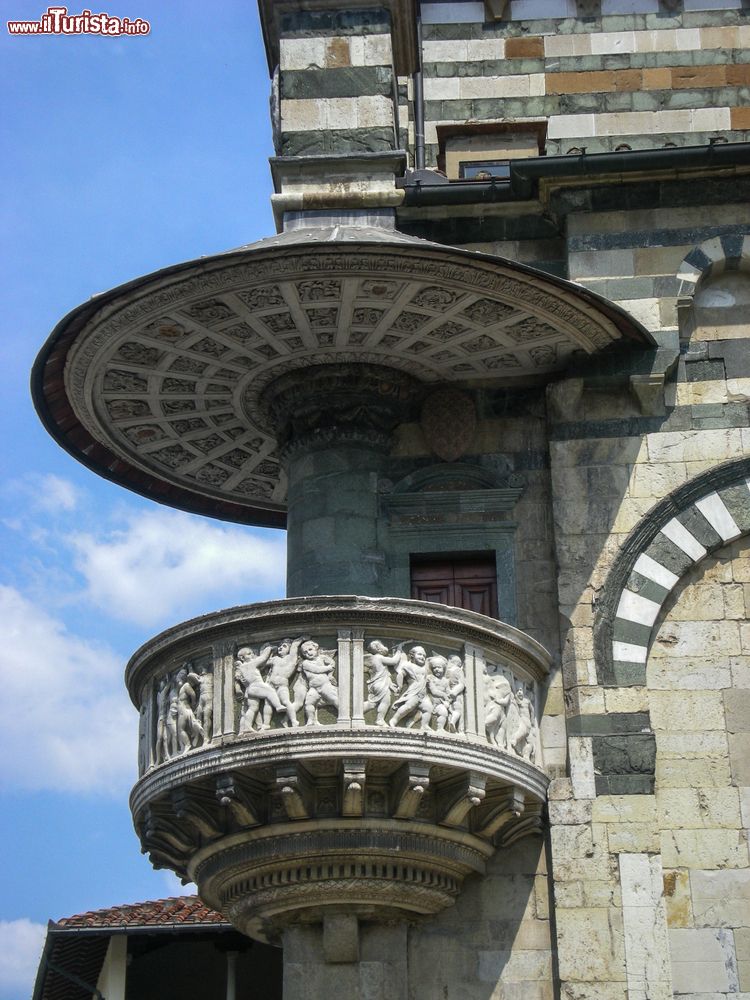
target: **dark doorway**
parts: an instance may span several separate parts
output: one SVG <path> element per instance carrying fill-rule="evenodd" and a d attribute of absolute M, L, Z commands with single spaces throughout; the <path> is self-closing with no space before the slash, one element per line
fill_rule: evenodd
<path fill-rule="evenodd" d="M 477 612 L 492 617 L 497 617 L 498 604 L 496 563 L 494 553 L 483 553 L 466 555 L 441 555 L 435 558 L 419 555 L 411 556 L 411 597 L 423 601 L 444 604 Z"/>

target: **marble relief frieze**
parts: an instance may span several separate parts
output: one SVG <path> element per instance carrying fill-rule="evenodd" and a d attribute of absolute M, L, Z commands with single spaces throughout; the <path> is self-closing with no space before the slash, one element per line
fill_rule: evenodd
<path fill-rule="evenodd" d="M 156 689 L 156 721 L 153 758 L 156 764 L 163 763 L 190 750 L 210 744 L 213 734 L 214 675 L 212 666 L 185 662 L 180 667 L 161 676 Z"/>
<path fill-rule="evenodd" d="M 235 694 L 240 703 L 238 733 L 248 733 L 281 727 L 299 727 L 303 717 L 305 726 L 319 725 L 337 721 L 339 704 L 337 681 L 336 649 L 325 650 L 315 639 L 300 637 L 295 639 L 284 638 L 274 644 L 266 644 L 256 653 L 251 646 L 243 646 L 238 651 L 234 666 L 234 686 Z"/>
<path fill-rule="evenodd" d="M 371 635 L 366 629 L 347 628 L 323 635 L 280 636 L 260 639 L 252 635 L 239 635 L 221 645 L 226 653 L 166 663 L 150 680 L 150 711 L 141 710 L 141 744 L 149 750 L 141 755 L 141 773 L 223 740 L 256 738 L 277 730 L 354 727 L 432 733 L 448 739 L 468 738 L 541 767 L 536 682 L 515 672 L 509 663 L 490 660 L 482 649 L 446 639 L 445 643 L 414 637 L 402 639 Z"/>
<path fill-rule="evenodd" d="M 532 763 L 536 763 L 539 751 L 539 735 L 535 704 L 535 693 L 532 686 L 516 680 L 511 671 L 501 665 L 488 663 L 485 667 L 484 678 L 485 730 L 488 741 L 501 749 L 519 756 Z"/>

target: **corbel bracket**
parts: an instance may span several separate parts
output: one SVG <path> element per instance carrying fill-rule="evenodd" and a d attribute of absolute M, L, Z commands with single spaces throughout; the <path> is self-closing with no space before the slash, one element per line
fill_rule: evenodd
<path fill-rule="evenodd" d="M 393 814 L 396 819 L 410 819 L 415 816 L 421 801 L 429 786 L 429 766 L 408 762 L 399 769 L 393 786 L 395 807 Z"/>
<path fill-rule="evenodd" d="M 486 777 L 472 772 L 468 772 L 457 779 L 446 783 L 442 783 L 438 791 L 438 812 L 440 825 L 451 827 L 461 826 L 471 808 L 480 806 L 485 797 Z"/>
<path fill-rule="evenodd" d="M 257 804 L 260 786 L 237 774 L 227 773 L 217 776 L 215 794 L 220 806 L 229 810 L 238 826 L 246 828 L 260 825 L 260 811 Z"/>
<path fill-rule="evenodd" d="M 312 787 L 308 776 L 301 765 L 283 765 L 276 768 L 275 786 L 281 795 L 283 804 L 289 819 L 294 820 L 311 818 L 312 810 Z"/>
<path fill-rule="evenodd" d="M 179 788 L 172 791 L 171 796 L 171 803 L 176 817 L 196 830 L 202 837 L 211 839 L 220 836 L 223 831 L 218 823 L 214 812 L 216 804 L 214 797 L 207 792 L 202 794 L 197 789 L 189 788 Z"/>
<path fill-rule="evenodd" d="M 497 797 L 493 796 L 492 800 L 485 803 L 486 807 L 482 812 L 476 832 L 479 836 L 489 840 L 510 823 L 520 818 L 525 808 L 525 795 L 523 790 L 515 785 L 508 795 Z"/>
<path fill-rule="evenodd" d="M 345 759 L 343 763 L 342 776 L 343 781 L 342 812 L 344 816 L 362 816 L 364 805 L 366 774 L 365 760 L 361 758 L 356 759 Z"/>

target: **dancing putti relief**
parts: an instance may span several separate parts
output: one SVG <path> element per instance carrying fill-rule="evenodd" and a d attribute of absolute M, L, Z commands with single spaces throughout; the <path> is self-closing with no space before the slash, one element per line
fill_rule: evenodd
<path fill-rule="evenodd" d="M 326 630 L 326 634 L 274 635 L 238 632 L 207 648 L 172 660 L 168 671 L 154 674 L 141 716 L 140 773 L 221 740 L 254 737 L 268 731 L 376 727 L 382 731 L 424 733 L 483 742 L 493 748 L 538 767 L 542 764 L 535 683 L 512 668 L 510 660 L 487 660 L 487 651 L 448 634 L 445 642 L 419 638 L 419 628 L 411 638 L 372 634 L 362 627 Z"/>

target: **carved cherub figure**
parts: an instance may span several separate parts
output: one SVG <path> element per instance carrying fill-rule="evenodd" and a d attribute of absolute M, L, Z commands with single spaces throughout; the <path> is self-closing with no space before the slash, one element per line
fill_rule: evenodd
<path fill-rule="evenodd" d="M 168 757 L 176 756 L 180 751 L 180 747 L 178 735 L 179 697 L 180 684 L 179 677 L 179 672 L 176 672 L 169 677 L 167 727 Z"/>
<path fill-rule="evenodd" d="M 457 654 L 452 654 L 448 657 L 446 673 L 451 685 L 452 706 L 448 722 L 448 729 L 453 732 L 464 732 L 464 693 L 466 689 L 466 678 L 461 657 Z"/>
<path fill-rule="evenodd" d="M 203 731 L 203 744 L 210 742 L 213 734 L 213 702 L 214 682 L 212 670 L 203 665 L 198 673 L 190 672 L 187 677 L 194 689 L 198 691 L 198 700 L 195 712 L 196 717 Z"/>
<path fill-rule="evenodd" d="M 368 646 L 368 651 L 364 656 L 364 661 L 368 674 L 367 684 L 368 694 L 363 707 L 364 712 L 376 709 L 376 726 L 386 726 L 385 717 L 390 707 L 392 693 L 396 693 L 398 689 L 391 679 L 390 668 L 398 665 L 402 657 L 403 642 L 396 645 L 393 654 L 389 656 L 387 647 L 380 640 L 372 640 Z"/>
<path fill-rule="evenodd" d="M 442 731 L 446 728 L 453 706 L 453 702 L 450 679 L 446 675 L 448 662 L 444 656 L 434 653 L 428 660 L 429 672 L 426 679 L 427 696 L 426 701 L 430 706 L 430 712 L 423 711 L 421 725 L 423 730 L 428 728 L 431 718 L 435 718 L 435 727 L 438 731 Z"/>
<path fill-rule="evenodd" d="M 320 704 L 331 706 L 338 711 L 339 705 L 338 691 L 332 674 L 335 668 L 335 654 L 321 649 L 318 643 L 311 639 L 303 641 L 299 648 L 301 658 L 300 668 L 308 687 L 304 702 L 306 725 L 319 725 L 317 711 Z"/>
<path fill-rule="evenodd" d="M 150 751 L 147 714 L 148 712 L 148 706 L 145 702 L 140 706 L 138 737 L 138 759 L 139 775 L 143 775 L 150 765 Z"/>
<path fill-rule="evenodd" d="M 273 651 L 273 647 L 266 645 L 257 656 L 252 647 L 246 646 L 238 650 L 234 666 L 234 676 L 235 692 L 242 700 L 242 707 L 239 725 L 239 733 L 254 731 L 259 716 L 261 702 L 265 701 L 271 710 L 282 711 L 283 707 L 273 686 L 264 681 L 259 668 L 267 663 Z M 258 728 L 264 729 L 269 727 L 263 720 Z"/>
<path fill-rule="evenodd" d="M 170 708 L 170 691 L 171 683 L 169 675 L 164 675 L 159 682 L 156 695 L 157 717 L 155 754 L 156 765 L 162 763 L 171 758 L 171 753 L 168 723 Z"/>
<path fill-rule="evenodd" d="M 269 659 L 270 667 L 266 680 L 274 689 L 282 708 L 276 711 L 286 711 L 286 725 L 294 727 L 298 726 L 297 712 L 303 703 L 304 692 L 295 685 L 294 698 L 291 697 L 290 685 L 299 665 L 299 650 L 303 639 L 301 637 L 294 640 L 283 638 Z M 264 727 L 270 727 L 274 703 L 267 701 L 263 714 Z"/>
<path fill-rule="evenodd" d="M 422 709 L 422 722 L 426 711 L 428 723 L 431 715 L 431 705 L 427 696 L 427 656 L 424 647 L 416 644 L 409 652 L 406 657 L 402 657 L 397 669 L 396 678 L 396 688 L 402 692 L 394 703 L 395 712 L 388 723 L 391 728 L 395 728 L 401 720 L 413 714 L 418 709 Z M 405 680 L 406 688 L 402 691 Z"/>
<path fill-rule="evenodd" d="M 204 740 L 204 734 L 203 729 L 195 714 L 195 709 L 197 702 L 197 695 L 189 679 L 190 669 L 187 663 L 178 672 L 176 677 L 177 695 L 177 717 L 176 724 L 178 744 L 181 752 L 185 752 L 194 747 Z"/>
<path fill-rule="evenodd" d="M 492 674 L 485 670 L 485 688 L 484 692 L 485 710 L 485 730 L 488 741 L 503 749 L 507 749 L 507 715 L 513 696 L 509 681 L 501 674 Z"/>
<path fill-rule="evenodd" d="M 515 695 L 515 705 L 517 716 L 517 723 L 513 734 L 509 736 L 508 743 L 509 747 L 518 755 L 529 761 L 533 761 L 535 754 L 535 748 L 533 742 L 530 738 L 535 722 L 533 707 L 531 700 L 526 696 L 523 686 L 519 686 Z"/>

